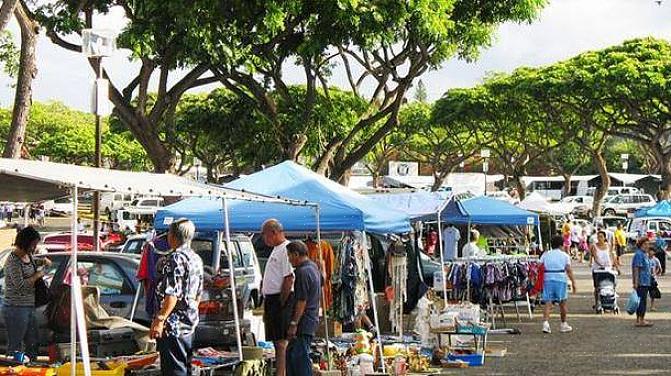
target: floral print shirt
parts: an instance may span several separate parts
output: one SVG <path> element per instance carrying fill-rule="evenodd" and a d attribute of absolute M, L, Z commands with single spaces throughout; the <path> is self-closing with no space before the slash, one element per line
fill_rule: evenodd
<path fill-rule="evenodd" d="M 171 336 L 184 336 L 193 334 L 199 321 L 198 302 L 203 289 L 203 264 L 201 258 L 187 245 L 182 245 L 172 252 L 168 254 L 160 265 L 160 272 L 156 290 L 156 301 L 159 305 L 163 305 L 163 299 L 167 296 L 173 296 L 177 298 L 177 304 L 165 322 L 163 334 Z"/>

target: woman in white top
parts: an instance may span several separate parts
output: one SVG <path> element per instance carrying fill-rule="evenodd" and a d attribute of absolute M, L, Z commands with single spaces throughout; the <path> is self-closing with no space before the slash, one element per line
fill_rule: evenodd
<path fill-rule="evenodd" d="M 610 270 L 615 267 L 613 261 L 615 257 L 607 240 L 606 231 L 600 230 L 597 233 L 597 238 L 596 242 L 590 245 L 590 264 L 592 272 L 594 288 L 595 306 L 598 306 L 597 277 L 595 271 L 598 270 Z"/>

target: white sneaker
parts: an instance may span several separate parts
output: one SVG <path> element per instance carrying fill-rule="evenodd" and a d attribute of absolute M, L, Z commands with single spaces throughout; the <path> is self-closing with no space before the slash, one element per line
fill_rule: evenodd
<path fill-rule="evenodd" d="M 543 333 L 551 333 L 551 329 L 550 325 L 548 321 L 544 321 L 543 323 L 543 327 L 542 329 Z"/>
<path fill-rule="evenodd" d="M 574 329 L 565 322 L 562 322 L 560 326 L 560 332 L 562 333 L 566 333 L 574 331 L 572 330 Z"/>

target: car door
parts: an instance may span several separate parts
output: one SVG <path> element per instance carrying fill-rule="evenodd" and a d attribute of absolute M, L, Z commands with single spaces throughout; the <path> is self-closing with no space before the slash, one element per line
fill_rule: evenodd
<path fill-rule="evenodd" d="M 100 303 L 110 316 L 130 317 L 134 296 L 135 290 L 132 283 L 125 274 L 122 268 L 111 259 L 99 258 L 85 258 L 78 262 L 78 269 L 84 285 L 99 287 L 100 295 Z"/>

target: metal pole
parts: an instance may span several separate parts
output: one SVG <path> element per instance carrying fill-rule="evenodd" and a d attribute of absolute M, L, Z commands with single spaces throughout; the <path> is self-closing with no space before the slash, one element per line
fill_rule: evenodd
<path fill-rule="evenodd" d="M 70 344 L 71 346 L 70 351 L 71 375 L 76 375 L 77 343 L 76 309 L 75 306 L 75 287 L 72 280 L 78 278 L 77 271 L 77 217 L 78 195 L 78 190 L 76 186 L 71 189 L 73 208 L 73 213 L 71 217 L 71 283 L 70 282 L 71 288 L 71 310 L 70 331 L 71 339 Z"/>
<path fill-rule="evenodd" d="M 99 238 L 100 228 L 100 192 L 96 190 L 93 194 L 93 201 L 92 205 L 93 215 L 93 236 L 94 240 L 93 251 L 98 253 L 100 250 Z M 98 110 L 98 102 L 101 98 L 97 98 L 98 89 L 95 90 L 96 100 L 95 123 L 95 167 L 99 168 L 102 166 L 101 145 L 102 141 L 101 130 L 101 117 Z M 96 78 L 98 79 L 102 78 L 102 57 L 97 57 L 98 63 L 98 69 L 96 73 Z M 96 79 L 96 86 L 98 81 Z"/>
<path fill-rule="evenodd" d="M 323 293 L 321 298 L 323 312 L 324 322 L 324 331 L 326 343 L 326 353 L 328 361 L 327 365 L 329 372 L 331 369 L 331 362 L 329 344 L 329 337 L 327 313 L 327 306 L 326 297 Z M 319 262 L 319 268 L 322 275 L 326 278 L 325 266 L 323 262 L 321 247 L 320 219 L 320 209 L 319 205 L 315 206 L 316 217 L 317 239 L 318 252 Z M 324 282 L 324 287 L 327 285 Z M 324 291 L 324 288 L 321 290 Z"/>
<path fill-rule="evenodd" d="M 129 320 L 132 322 L 136 311 L 137 303 L 138 305 L 139 298 L 143 285 L 142 281 L 139 281 L 138 284 L 138 288 L 137 288 L 133 303 Z"/>
<path fill-rule="evenodd" d="M 540 220 L 540 216 L 539 218 L 539 222 L 537 226 L 538 238 L 539 251 L 542 253 L 543 251 L 542 234 L 541 231 Z"/>
<path fill-rule="evenodd" d="M 368 277 L 368 281 L 374 316 L 374 320 L 377 332 L 377 336 L 379 341 L 380 352 L 380 356 L 382 368 L 383 373 L 387 372 L 384 360 L 383 343 L 381 330 L 380 332 L 379 318 L 376 301 L 376 294 L 375 294 L 372 276 L 372 261 L 370 257 L 367 245 L 367 240 L 366 233 L 364 230 L 362 233 L 362 242 L 364 250 L 364 254 L 366 258 L 366 265 Z"/>
<path fill-rule="evenodd" d="M 223 204 L 225 233 L 227 249 L 227 255 L 230 273 L 234 317 L 236 329 L 236 339 L 238 350 L 238 356 L 240 361 L 243 361 L 240 322 L 237 301 L 237 295 L 235 279 L 235 267 L 234 267 L 232 254 L 233 246 L 230 239 L 229 212 L 228 211 L 228 201 L 226 197 L 222 198 Z M 218 273 L 218 270 L 214 271 Z"/>
<path fill-rule="evenodd" d="M 439 242 L 439 250 L 441 262 L 441 270 L 443 285 L 444 304 L 447 305 L 447 298 L 446 277 L 444 259 L 443 239 L 442 232 L 442 226 L 441 217 L 443 209 L 439 209 L 437 217 L 438 234 Z"/>

